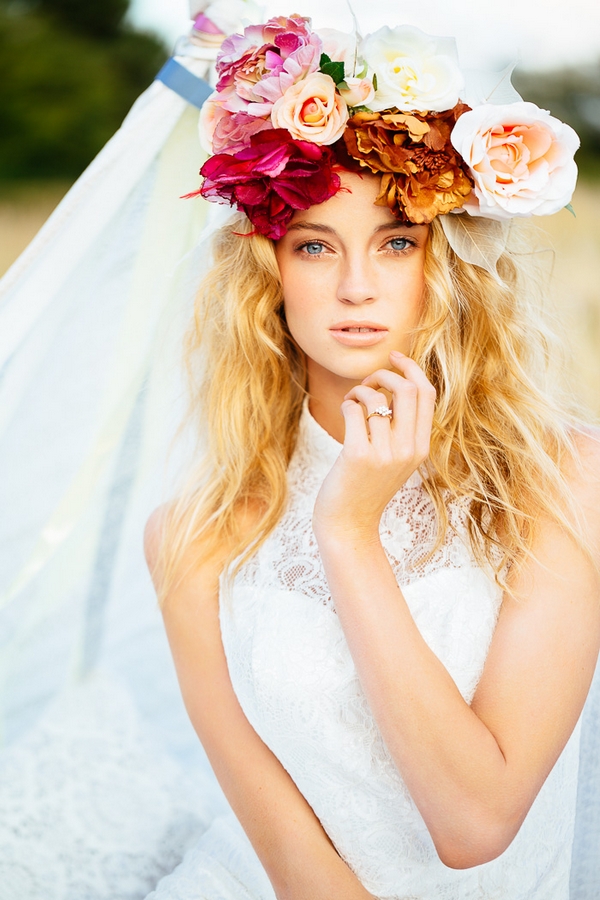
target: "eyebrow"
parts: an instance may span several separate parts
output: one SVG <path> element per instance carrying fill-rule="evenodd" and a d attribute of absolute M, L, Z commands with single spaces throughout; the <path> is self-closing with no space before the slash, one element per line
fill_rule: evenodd
<path fill-rule="evenodd" d="M 288 233 L 295 230 L 302 231 L 311 231 L 334 235 L 338 235 L 335 229 L 323 224 L 315 223 L 298 222 L 289 226 Z M 399 221 L 384 223 L 373 230 L 375 234 L 387 231 L 413 227 L 413 223 L 406 223 Z"/>

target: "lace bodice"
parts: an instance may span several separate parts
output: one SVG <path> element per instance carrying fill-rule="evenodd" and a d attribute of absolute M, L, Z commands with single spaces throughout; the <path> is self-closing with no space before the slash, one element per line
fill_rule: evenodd
<path fill-rule="evenodd" d="M 333 843 L 370 892 L 387 900 L 520 900 L 559 900 L 567 898 L 576 791 L 579 733 L 576 729 L 510 848 L 494 862 L 466 870 L 450 870 L 440 862 L 425 825 L 381 737 L 366 700 L 330 596 L 311 525 L 313 507 L 319 487 L 342 447 L 314 421 L 306 407 L 302 416 L 297 447 L 289 468 L 289 500 L 286 513 L 267 541 L 233 579 L 222 578 L 221 621 L 223 640 L 234 689 L 250 722 L 286 768 L 318 816 Z M 447 668 L 465 699 L 471 701 L 485 663 L 502 595 L 491 574 L 476 563 L 467 540 L 466 511 L 462 503 L 450 503 L 450 528 L 443 547 L 423 563 L 423 553 L 435 540 L 435 511 L 416 472 L 386 507 L 380 529 L 382 543 L 415 620 L 425 640 Z"/>

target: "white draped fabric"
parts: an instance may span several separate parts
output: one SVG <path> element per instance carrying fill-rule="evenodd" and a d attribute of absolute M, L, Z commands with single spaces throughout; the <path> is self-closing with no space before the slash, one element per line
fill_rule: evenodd
<path fill-rule="evenodd" d="M 178 362 L 181 333 L 206 255 L 198 249 L 208 206 L 202 199 L 179 199 L 197 186 L 202 155 L 197 138 L 198 111 L 166 86 L 156 81 L 137 102 L 118 132 L 89 167 L 0 284 L 0 716 L 0 900 L 142 900 L 227 807 L 182 707 L 156 602 L 142 556 L 142 530 L 147 515 L 169 492 L 169 449 L 180 411 L 181 389 Z M 584 714 L 571 900 L 596 900 L 600 894 L 600 690 L 590 695 Z M 180 60 L 199 72 L 204 62 Z"/>

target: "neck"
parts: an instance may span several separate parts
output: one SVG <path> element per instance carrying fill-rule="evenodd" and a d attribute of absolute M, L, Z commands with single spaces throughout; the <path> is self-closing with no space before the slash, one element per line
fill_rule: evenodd
<path fill-rule="evenodd" d="M 338 442 L 343 443 L 345 434 L 345 425 L 343 416 L 340 408 L 346 393 L 359 382 L 355 380 L 343 378 L 328 371 L 312 361 L 309 361 L 308 376 L 309 406 L 310 413 L 320 426 Z"/>

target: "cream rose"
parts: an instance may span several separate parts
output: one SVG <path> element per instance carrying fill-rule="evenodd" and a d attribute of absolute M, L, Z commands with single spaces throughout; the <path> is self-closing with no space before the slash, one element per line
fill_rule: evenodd
<path fill-rule="evenodd" d="M 579 146 L 579 138 L 572 128 L 530 102 L 523 101 L 502 105 L 485 104 L 465 113 L 458 119 L 451 136 L 452 143 L 468 165 L 474 181 L 474 198 L 465 204 L 465 209 L 473 215 L 501 219 L 517 216 L 548 215 L 558 211 L 569 203 L 576 183 L 577 167 L 573 158 Z"/>
<path fill-rule="evenodd" d="M 348 85 L 348 89 L 338 88 L 341 96 L 349 107 L 364 106 L 369 107 L 375 96 L 375 90 L 372 81 L 368 78 L 364 78 L 346 77 L 344 82 Z"/>
<path fill-rule="evenodd" d="M 377 89 L 373 103 L 369 104 L 373 112 L 396 106 L 400 111 L 437 112 L 451 109 L 457 104 L 464 81 L 458 65 L 456 45 L 454 39 L 432 37 L 413 26 L 400 26 L 393 29 L 383 27 L 365 38 L 360 47 L 360 53 L 377 77 Z"/>
<path fill-rule="evenodd" d="M 289 87 L 282 96 L 274 104 L 271 115 L 271 120 L 274 127 L 287 129 L 295 139 L 306 140 L 323 145 L 332 144 L 342 136 L 348 119 L 348 107 L 337 91 L 333 79 L 328 75 L 321 73 L 311 73 L 303 80 Z"/>

